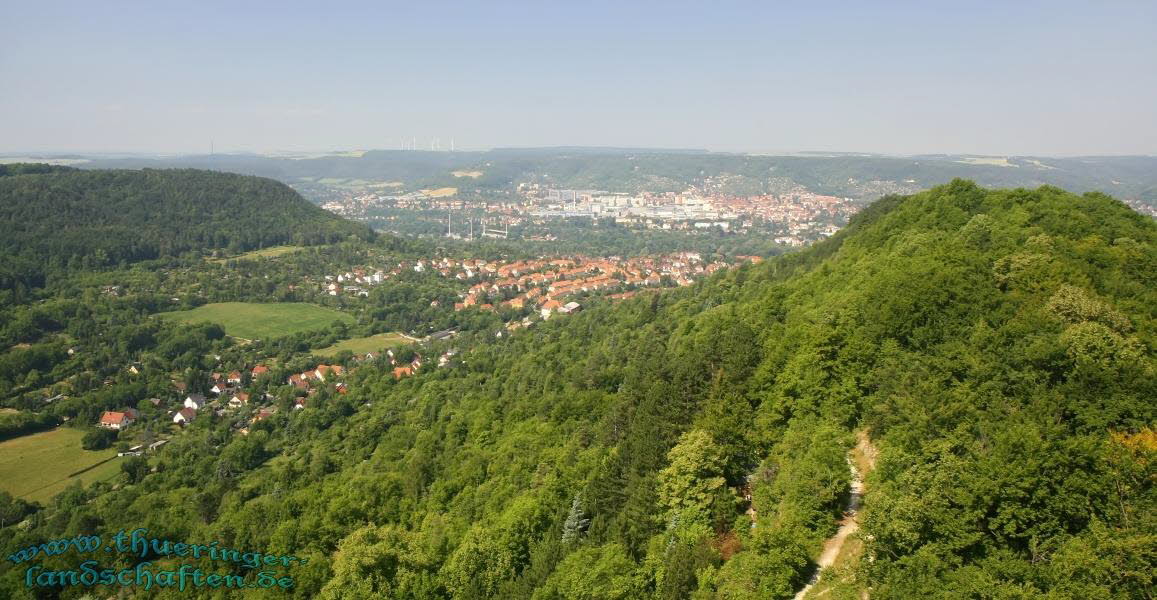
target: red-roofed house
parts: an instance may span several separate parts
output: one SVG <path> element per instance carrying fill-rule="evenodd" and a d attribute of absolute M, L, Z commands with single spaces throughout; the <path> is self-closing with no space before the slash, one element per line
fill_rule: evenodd
<path fill-rule="evenodd" d="M 300 374 L 292 374 L 288 379 L 288 383 L 296 388 L 301 389 L 308 389 L 309 385 L 308 381 Z"/>
<path fill-rule="evenodd" d="M 319 380 L 323 382 L 330 378 L 340 377 L 344 372 L 344 367 L 337 365 L 319 365 L 314 372 L 314 376 Z"/>
<path fill-rule="evenodd" d="M 544 303 L 540 309 L 540 312 L 543 319 L 548 319 L 553 311 L 557 310 L 562 307 L 562 304 L 556 300 L 552 299 Z"/>
<path fill-rule="evenodd" d="M 132 424 L 133 420 L 129 414 L 124 412 L 106 411 L 101 416 L 98 425 L 105 428 L 116 430 L 120 430 Z"/>

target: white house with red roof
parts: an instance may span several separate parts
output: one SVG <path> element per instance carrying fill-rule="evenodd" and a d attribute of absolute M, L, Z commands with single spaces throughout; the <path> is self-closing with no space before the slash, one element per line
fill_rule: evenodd
<path fill-rule="evenodd" d="M 342 376 L 344 372 L 344 367 L 337 365 L 319 365 L 313 373 L 314 377 L 318 380 L 324 382 L 328 379 L 331 379 Z"/>
<path fill-rule="evenodd" d="M 132 424 L 134 420 L 132 416 L 127 412 L 109 411 L 105 411 L 101 416 L 98 426 L 109 429 L 120 430 Z"/>

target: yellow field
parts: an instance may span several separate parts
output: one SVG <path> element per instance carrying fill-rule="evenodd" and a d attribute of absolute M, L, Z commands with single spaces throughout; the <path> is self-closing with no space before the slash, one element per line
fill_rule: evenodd
<path fill-rule="evenodd" d="M 441 197 L 446 197 L 455 195 L 458 191 L 456 187 L 446 187 L 429 190 L 420 190 L 427 196 L 436 198 Z"/>
<path fill-rule="evenodd" d="M 485 173 L 482 171 L 470 171 L 458 170 L 452 172 L 452 175 L 456 177 L 465 177 L 476 178 L 480 177 Z"/>
<path fill-rule="evenodd" d="M 91 451 L 82 449 L 81 442 L 84 432 L 77 429 L 61 427 L 54 430 L 17 437 L 0 443 L 0 488 L 14 496 L 33 501 L 46 502 L 75 481 L 81 481 L 84 485 L 111 478 L 119 472 L 120 462 L 114 449 Z M 111 460 L 83 473 L 74 476 L 70 475 L 110 458 Z"/>

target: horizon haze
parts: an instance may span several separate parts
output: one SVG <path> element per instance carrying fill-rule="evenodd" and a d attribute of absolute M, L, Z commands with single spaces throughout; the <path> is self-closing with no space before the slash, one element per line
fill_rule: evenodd
<path fill-rule="evenodd" d="M 839 3 L 802 7 L 730 2 L 709 9 L 691 4 L 459 5 L 452 9 L 355 2 L 321 13 L 306 3 L 233 6 L 228 3 L 99 6 L 74 1 L 11 4 L 0 28 L 0 133 L 0 152 L 145 153 L 183 154 L 370 149 L 429 148 L 436 138 L 443 149 L 477 150 L 502 147 L 587 146 L 694 148 L 740 153 L 855 152 L 896 155 L 947 154 L 1062 156 L 1157 154 L 1157 40 L 1150 34 L 1157 21 L 1157 4 L 1125 3 L 1110 6 L 1038 2 L 937 7 L 901 2 L 867 6 Z"/>

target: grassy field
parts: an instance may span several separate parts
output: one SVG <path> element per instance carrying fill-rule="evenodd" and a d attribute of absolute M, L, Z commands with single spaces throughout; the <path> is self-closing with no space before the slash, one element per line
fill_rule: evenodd
<path fill-rule="evenodd" d="M 45 502 L 77 480 L 86 485 L 96 481 L 111 478 L 119 472 L 120 462 L 114 449 L 95 451 L 82 450 L 81 443 L 84 431 L 61 427 L 54 430 L 18 437 L 0 443 L 0 488 L 22 499 Z M 69 475 L 110 458 L 112 459 L 90 470 L 74 476 Z"/>
<path fill-rule="evenodd" d="M 232 260 L 241 260 L 263 258 L 272 258 L 299 251 L 305 248 L 301 246 L 294 246 L 285 245 L 281 246 L 276 246 L 248 252 L 233 257 L 225 258 L 212 259 L 211 262 L 222 263 Z"/>
<path fill-rule="evenodd" d="M 224 326 L 227 335 L 247 339 L 267 339 L 327 327 L 336 320 L 353 323 L 354 317 L 346 313 L 306 303 L 254 303 L 229 302 L 208 304 L 186 311 L 159 313 L 159 317 L 188 323 L 201 322 L 213 322 Z"/>
<path fill-rule="evenodd" d="M 315 354 L 321 356 L 332 356 L 344 350 L 349 350 L 356 354 L 382 351 L 388 348 L 408 344 L 411 340 L 398 333 L 384 333 L 367 337 L 357 338 L 341 341 L 330 346 L 313 352 Z"/>

